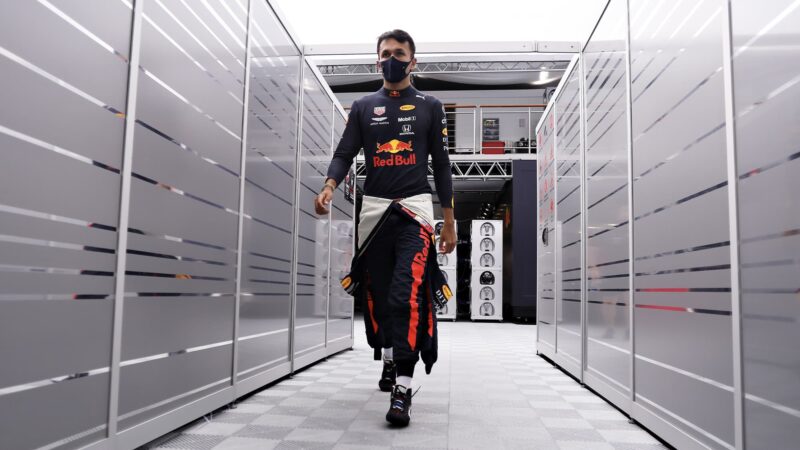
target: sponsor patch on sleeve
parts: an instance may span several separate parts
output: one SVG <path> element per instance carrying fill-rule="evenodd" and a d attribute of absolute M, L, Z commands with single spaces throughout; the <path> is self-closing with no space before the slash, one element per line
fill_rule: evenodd
<path fill-rule="evenodd" d="M 442 286 L 442 290 L 447 300 L 448 300 L 452 297 L 452 293 L 448 285 L 446 285 L 446 284 Z"/>

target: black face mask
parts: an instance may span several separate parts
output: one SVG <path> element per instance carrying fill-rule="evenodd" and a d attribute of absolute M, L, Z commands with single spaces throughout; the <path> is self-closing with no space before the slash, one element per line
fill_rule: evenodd
<path fill-rule="evenodd" d="M 403 80 L 409 75 L 406 71 L 411 62 L 404 62 L 397 59 L 393 56 L 381 62 L 383 76 L 385 80 L 391 83 L 397 83 Z"/>

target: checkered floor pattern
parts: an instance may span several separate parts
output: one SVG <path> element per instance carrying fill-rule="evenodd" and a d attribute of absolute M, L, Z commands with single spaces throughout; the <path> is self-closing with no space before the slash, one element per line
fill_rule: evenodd
<path fill-rule="evenodd" d="M 383 418 L 389 406 L 389 394 L 380 392 L 376 387 L 382 364 L 374 360 L 364 337 L 363 322 L 359 320 L 356 326 L 356 343 L 353 350 L 334 356 L 242 401 L 236 409 L 228 409 L 197 421 L 189 426 L 144 447 L 150 449 L 411 449 L 547 449 L 594 450 L 617 449 L 644 450 L 665 447 L 638 426 L 630 424 L 620 412 L 536 355 L 534 350 L 535 326 L 504 323 L 440 322 L 440 355 L 431 375 L 425 375 L 422 365 L 418 365 L 415 386 L 422 388 L 413 401 L 411 426 L 404 429 L 393 429 Z"/>

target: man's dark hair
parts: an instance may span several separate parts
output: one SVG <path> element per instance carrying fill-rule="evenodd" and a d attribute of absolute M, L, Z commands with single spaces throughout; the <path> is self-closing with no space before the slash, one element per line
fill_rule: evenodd
<path fill-rule="evenodd" d="M 393 29 L 395 30 L 388 31 L 380 35 L 377 42 L 376 51 L 378 53 L 380 53 L 380 44 L 385 40 L 390 39 L 394 39 L 400 43 L 404 43 L 408 42 L 411 52 L 411 56 L 414 57 L 415 53 L 415 44 L 413 39 L 406 31 L 398 29 Z"/>

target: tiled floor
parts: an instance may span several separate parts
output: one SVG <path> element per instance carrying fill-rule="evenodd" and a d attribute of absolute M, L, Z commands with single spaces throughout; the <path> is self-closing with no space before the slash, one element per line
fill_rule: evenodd
<path fill-rule="evenodd" d="M 202 419 L 168 440 L 162 440 L 155 449 L 351 449 L 421 448 L 428 449 L 568 449 L 572 450 L 629 449 L 633 450 L 664 448 L 658 441 L 636 425 L 631 425 L 622 414 L 534 353 L 535 327 L 528 325 L 460 322 L 440 324 L 440 358 L 431 375 L 425 375 L 421 363 L 414 383 L 422 389 L 413 401 L 411 426 L 404 429 L 392 429 L 384 419 L 389 403 L 388 395 L 376 389 L 381 363 L 372 360 L 372 352 L 364 338 L 363 321 L 356 324 L 356 343 L 354 350 L 339 354 L 245 400 L 235 409 L 216 414 L 210 421 Z"/>

